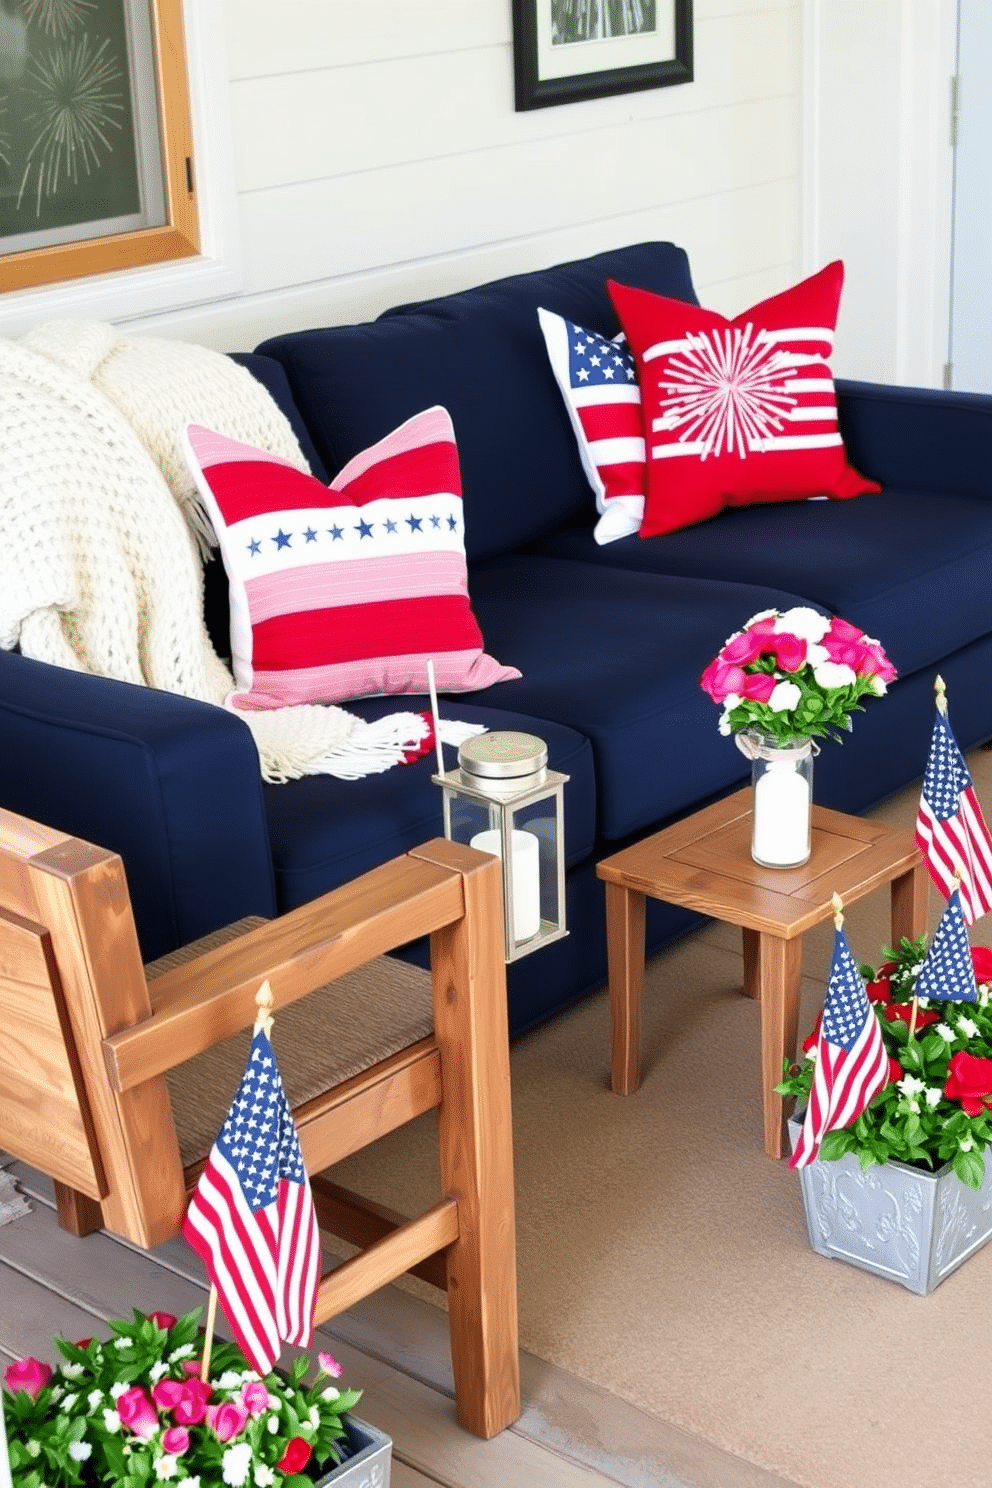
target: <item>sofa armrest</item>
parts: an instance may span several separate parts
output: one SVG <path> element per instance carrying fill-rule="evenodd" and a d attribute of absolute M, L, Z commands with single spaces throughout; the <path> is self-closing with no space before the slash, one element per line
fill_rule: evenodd
<path fill-rule="evenodd" d="M 276 914 L 272 865 L 257 750 L 247 725 L 223 709 L 163 692 L 51 666 L 0 650 L 0 806 L 119 853 L 124 863 L 143 956 L 148 961 L 246 914 Z"/>
<path fill-rule="evenodd" d="M 862 474 L 887 486 L 944 491 L 969 496 L 992 497 L 992 397 L 980 394 L 895 386 L 839 379 L 836 383 L 840 424 L 849 459 Z"/>

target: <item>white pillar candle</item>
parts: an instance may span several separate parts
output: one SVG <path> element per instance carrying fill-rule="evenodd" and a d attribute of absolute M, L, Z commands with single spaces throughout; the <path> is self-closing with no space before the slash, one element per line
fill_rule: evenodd
<path fill-rule="evenodd" d="M 760 863 L 772 866 L 787 866 L 805 861 L 809 851 L 810 793 L 808 781 L 798 772 L 792 760 L 771 761 L 754 785 L 752 855 Z"/>
<path fill-rule="evenodd" d="M 519 943 L 534 937 L 540 931 L 540 909 L 539 846 L 538 838 L 529 831 L 514 829 L 512 833 L 512 929 L 514 942 Z M 502 834 L 498 828 L 477 833 L 470 840 L 470 847 L 502 858 Z"/>

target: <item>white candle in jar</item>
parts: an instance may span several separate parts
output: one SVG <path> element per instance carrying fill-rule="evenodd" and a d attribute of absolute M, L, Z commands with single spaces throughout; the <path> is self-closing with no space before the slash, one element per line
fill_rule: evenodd
<path fill-rule="evenodd" d="M 772 866 L 787 866 L 805 861 L 809 852 L 810 787 L 807 781 L 791 760 L 773 760 L 754 784 L 752 856 L 760 863 Z"/>
<path fill-rule="evenodd" d="M 512 927 L 514 943 L 519 943 L 534 937 L 540 931 L 540 909 L 539 846 L 538 838 L 529 831 L 514 829 L 511 834 L 512 852 Z M 476 833 L 470 840 L 470 847 L 502 858 L 502 834 L 497 828 Z"/>

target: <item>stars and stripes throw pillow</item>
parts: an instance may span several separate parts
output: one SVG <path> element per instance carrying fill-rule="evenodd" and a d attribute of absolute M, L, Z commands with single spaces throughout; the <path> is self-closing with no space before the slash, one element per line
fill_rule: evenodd
<path fill-rule="evenodd" d="M 538 315 L 552 368 L 572 423 L 583 468 L 594 492 L 599 518 L 594 531 L 595 541 L 601 545 L 638 532 L 643 518 L 646 483 L 646 467 L 640 393 L 633 356 L 623 333 L 611 340 L 541 307 Z"/>
<path fill-rule="evenodd" d="M 611 281 L 607 285 L 637 361 L 646 451 L 647 487 L 641 537 L 670 532 L 714 516 L 726 507 L 824 497 L 846 499 L 881 489 L 849 465 L 839 429 L 834 381 L 829 363 L 843 282 L 843 264 L 838 260 L 806 280 L 728 320 L 717 312 Z"/>
<path fill-rule="evenodd" d="M 437 688 L 443 692 L 468 692 L 521 676 L 486 654 L 468 593 L 460 470 L 452 419 L 443 407 L 433 407 L 411 418 L 375 445 L 355 456 L 328 487 L 278 458 L 195 424 L 187 427 L 185 441 L 190 466 L 215 528 L 230 588 L 232 663 L 237 688 L 232 702 L 245 710 L 307 703 L 338 703 L 368 696 L 427 692 L 427 659 L 434 659 Z"/>

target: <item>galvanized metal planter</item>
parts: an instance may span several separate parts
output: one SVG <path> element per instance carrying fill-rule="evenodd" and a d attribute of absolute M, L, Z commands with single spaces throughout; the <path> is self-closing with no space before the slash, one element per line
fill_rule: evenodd
<path fill-rule="evenodd" d="M 961 1182 L 948 1164 L 932 1172 L 894 1161 L 862 1171 L 856 1155 L 849 1154 L 835 1161 L 816 1160 L 799 1171 L 811 1247 L 820 1255 L 839 1259 L 897 1282 L 919 1295 L 927 1294 L 992 1237 L 992 1162 L 986 1161 L 986 1179 L 978 1191 Z M 800 1132 L 804 1113 L 796 1113 L 788 1122 L 793 1151 Z"/>
<path fill-rule="evenodd" d="M 349 1456 L 318 1479 L 314 1488 L 389 1488 L 391 1464 L 391 1438 L 353 1415 L 343 1417 Z"/>

